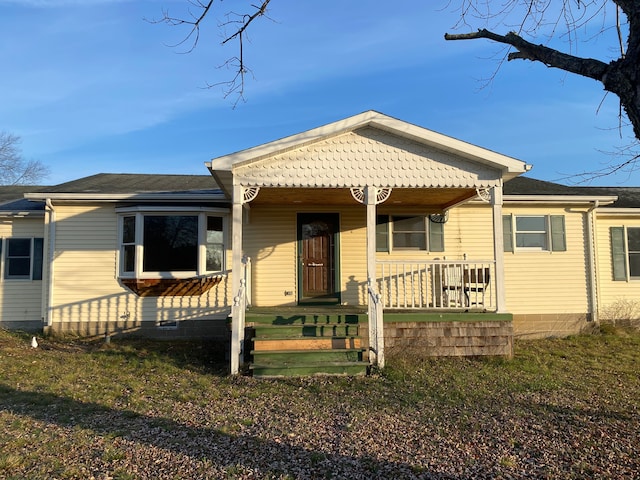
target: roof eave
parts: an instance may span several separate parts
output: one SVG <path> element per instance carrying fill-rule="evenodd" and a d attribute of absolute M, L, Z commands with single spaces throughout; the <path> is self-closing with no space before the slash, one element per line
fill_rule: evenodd
<path fill-rule="evenodd" d="M 607 208 L 598 210 L 598 215 L 640 215 L 640 208 L 634 208 L 630 207 L 622 208 L 617 208 Z"/>
<path fill-rule="evenodd" d="M 12 218 L 33 217 L 44 217 L 45 212 L 41 210 L 31 211 L 21 211 L 15 210 L 17 211 L 0 211 L 0 218 Z"/>
<path fill-rule="evenodd" d="M 503 195 L 503 201 L 511 203 L 536 203 L 555 204 L 580 203 L 591 204 L 597 202 L 599 206 L 609 205 L 615 202 L 619 198 L 616 196 L 592 196 L 570 195 Z"/>
<path fill-rule="evenodd" d="M 28 193 L 24 195 L 26 199 L 34 201 L 56 200 L 75 201 L 87 201 L 104 202 L 133 200 L 140 201 L 190 201 L 199 200 L 214 201 L 218 200 L 223 201 L 227 200 L 223 192 L 212 194 L 187 194 L 181 193 L 177 194 L 167 193 L 137 193 L 117 194 L 83 193 L 54 193 L 40 192 L 38 193 Z"/>

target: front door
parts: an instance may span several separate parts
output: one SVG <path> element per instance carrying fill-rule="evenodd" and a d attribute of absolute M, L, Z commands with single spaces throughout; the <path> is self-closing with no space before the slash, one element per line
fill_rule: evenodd
<path fill-rule="evenodd" d="M 337 255 L 337 243 L 339 227 L 339 217 L 337 213 L 299 213 L 298 218 L 298 246 L 299 268 L 299 303 L 340 303 L 340 294 L 336 290 L 338 272 L 336 259 Z"/>

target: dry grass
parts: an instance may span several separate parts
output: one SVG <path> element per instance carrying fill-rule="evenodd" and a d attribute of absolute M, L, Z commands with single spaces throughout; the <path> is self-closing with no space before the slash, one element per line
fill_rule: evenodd
<path fill-rule="evenodd" d="M 0 331 L 0 478 L 395 478 L 633 478 L 640 469 L 640 377 L 640 334 L 609 327 L 605 334 L 516 343 L 515 359 L 431 359 L 414 352 L 391 355 L 384 373 L 365 378 L 315 378 L 263 381 L 225 376 L 224 354 L 203 343 L 114 342 L 110 344 L 42 339 L 38 349 L 29 348 L 29 336 Z"/>

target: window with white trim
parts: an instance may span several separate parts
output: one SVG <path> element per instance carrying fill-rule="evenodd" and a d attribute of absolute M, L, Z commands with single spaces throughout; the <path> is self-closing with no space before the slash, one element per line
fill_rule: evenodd
<path fill-rule="evenodd" d="M 533 251 L 537 250 L 544 251 L 566 251 L 565 219 L 563 215 L 503 215 L 503 221 L 504 251 L 511 252 L 521 250 L 525 251 L 529 250 Z"/>
<path fill-rule="evenodd" d="M 376 250 L 379 252 L 390 252 L 396 250 L 419 250 L 436 252 L 440 252 L 444 251 L 444 243 L 443 224 L 430 221 L 428 216 L 418 215 L 378 215 L 376 221 Z"/>
<path fill-rule="evenodd" d="M 640 227 L 628 227 L 611 227 L 610 232 L 612 252 L 612 257 L 613 279 L 616 281 L 640 280 Z"/>
<path fill-rule="evenodd" d="M 226 216 L 212 212 L 170 211 L 143 211 L 122 213 L 120 217 L 120 276 L 131 278 L 184 278 L 224 271 L 225 266 L 225 233 Z"/>
<path fill-rule="evenodd" d="M 44 243 L 43 238 L 6 238 L 4 241 L 4 278 L 8 280 L 42 280 L 43 266 L 43 257 Z"/>

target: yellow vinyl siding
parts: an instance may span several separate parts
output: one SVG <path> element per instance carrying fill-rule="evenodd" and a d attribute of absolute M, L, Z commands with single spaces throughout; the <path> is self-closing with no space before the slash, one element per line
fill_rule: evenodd
<path fill-rule="evenodd" d="M 505 281 L 507 310 L 514 314 L 542 314 L 587 313 L 589 309 L 589 293 L 586 234 L 585 213 L 576 209 L 505 206 L 503 214 L 526 215 L 565 215 L 566 251 L 529 251 L 516 248 L 516 252 L 505 252 Z"/>
<path fill-rule="evenodd" d="M 597 217 L 596 236 L 599 288 L 599 310 L 603 317 L 607 318 L 624 313 L 619 311 L 621 303 L 626 303 L 636 311 L 640 310 L 640 280 L 618 281 L 613 280 L 611 243 L 610 232 L 611 227 L 624 227 L 640 228 L 640 219 L 636 216 L 626 216 L 606 217 L 606 211 Z"/>
<path fill-rule="evenodd" d="M 40 322 L 42 318 L 42 295 L 43 281 L 21 280 L 23 279 L 8 280 L 4 278 L 4 259 L 6 243 L 3 241 L 2 250 L 2 268 L 0 282 L 0 319 L 8 324 L 15 322 Z M 42 217 L 8 219 L 0 222 L 0 235 L 1 239 L 12 238 L 44 238 L 44 221 Z"/>
<path fill-rule="evenodd" d="M 251 258 L 252 268 L 252 303 L 257 306 L 267 306 L 287 304 L 295 304 L 297 297 L 295 264 L 296 266 L 296 213 L 294 209 L 274 207 L 252 207 L 249 213 L 249 220 L 244 229 L 244 243 L 245 253 Z"/>
<path fill-rule="evenodd" d="M 139 297 L 118 282 L 118 221 L 114 206 L 106 205 L 68 206 L 56 206 L 56 230 L 52 322 L 78 322 L 82 323 L 115 322 L 129 324 L 133 330 L 143 322 L 174 321 L 213 317 L 225 315 L 230 304 L 230 278 L 200 296 Z M 230 254 L 228 250 L 226 263 L 230 263 Z"/>
<path fill-rule="evenodd" d="M 349 305 L 367 305 L 367 275 L 366 252 L 366 209 L 363 205 L 341 210 L 341 232 L 340 236 L 341 244 L 341 277 L 342 303 Z"/>

